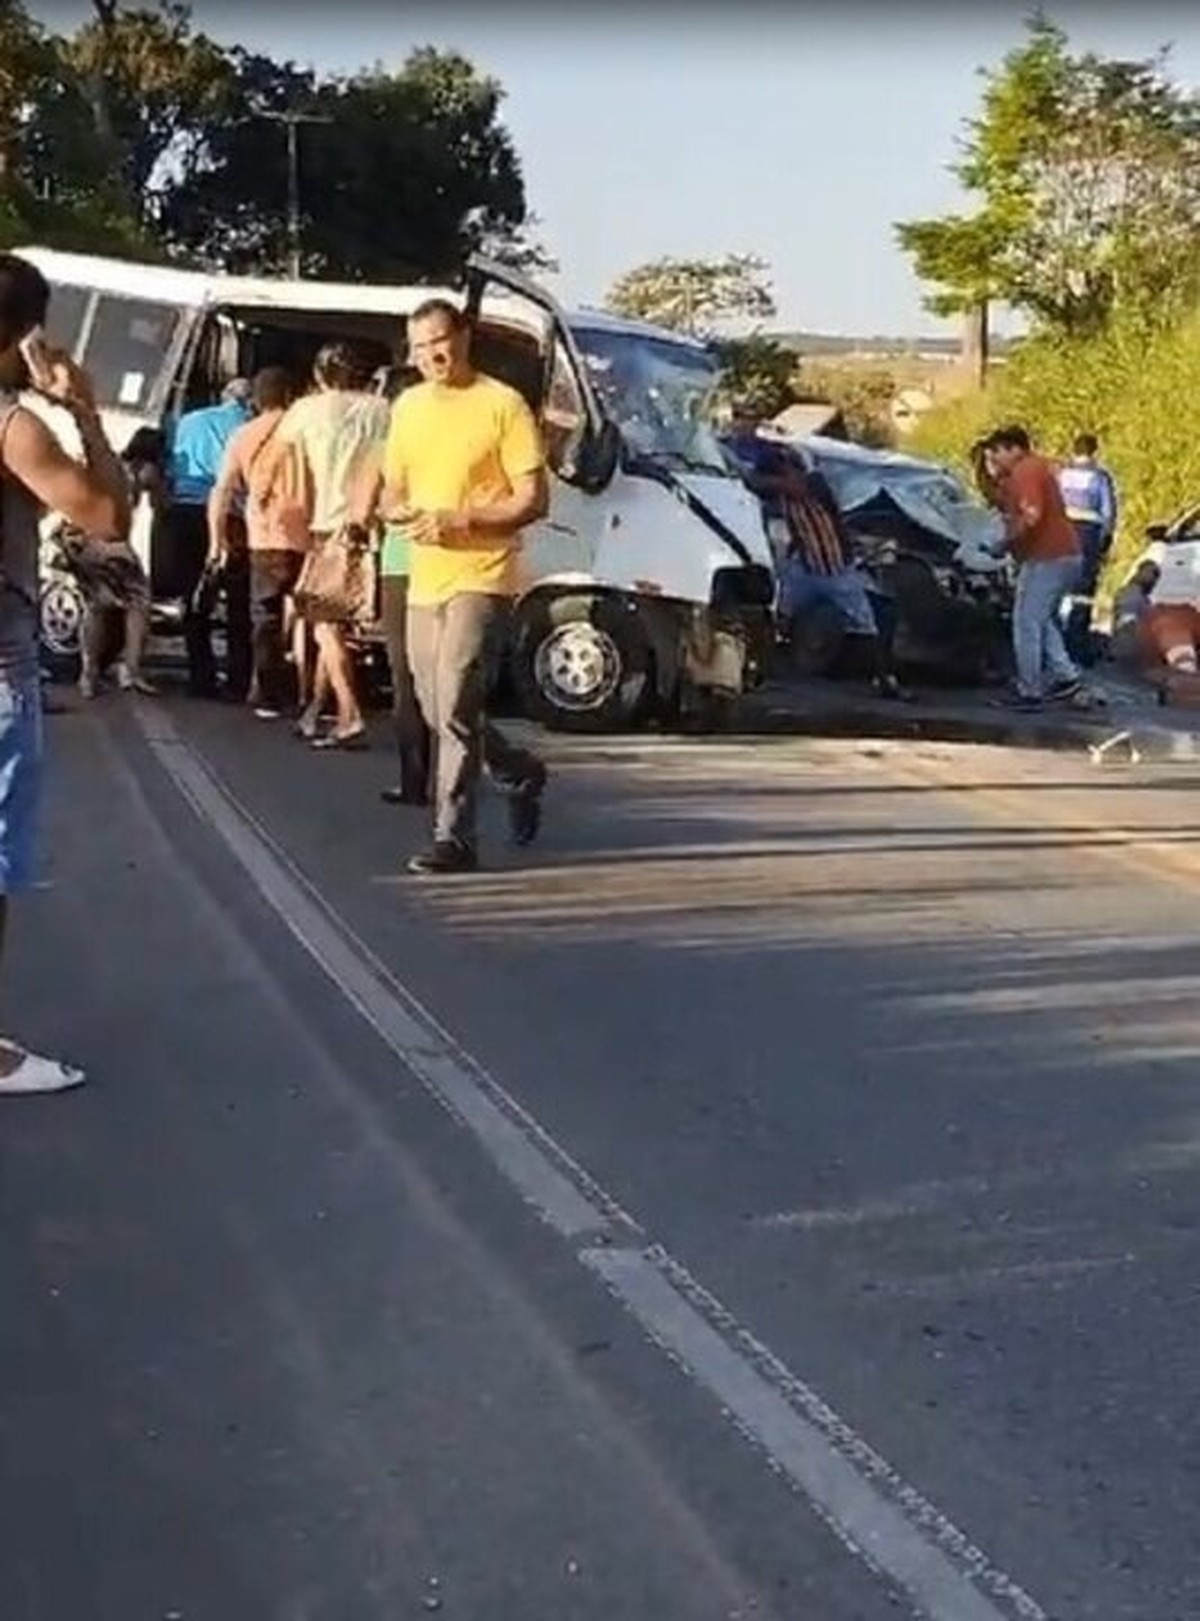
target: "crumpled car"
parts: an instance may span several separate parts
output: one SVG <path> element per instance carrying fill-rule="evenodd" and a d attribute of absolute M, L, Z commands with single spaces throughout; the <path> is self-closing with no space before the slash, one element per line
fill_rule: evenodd
<path fill-rule="evenodd" d="M 1001 515 L 983 504 L 964 480 L 940 464 L 893 451 L 876 450 L 819 435 L 792 436 L 766 429 L 765 436 L 794 450 L 801 461 L 823 473 L 845 518 L 873 590 L 892 599 L 897 622 L 895 650 L 898 661 L 964 681 L 992 680 L 1008 669 L 1012 591 L 1011 567 L 1005 555 Z M 821 625 L 792 627 L 793 661 L 810 673 L 833 673 L 846 652 L 842 644 L 853 630 L 846 625 L 839 636 L 827 613 Z"/>

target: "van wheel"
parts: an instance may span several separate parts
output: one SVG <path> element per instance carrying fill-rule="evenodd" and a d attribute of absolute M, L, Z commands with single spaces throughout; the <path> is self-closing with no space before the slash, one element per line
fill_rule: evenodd
<path fill-rule="evenodd" d="M 39 598 L 39 629 L 42 660 L 56 679 L 71 681 L 78 676 L 82 649 L 82 634 L 85 606 L 82 590 L 72 577 L 65 575 L 52 575 L 43 586 Z"/>
<path fill-rule="evenodd" d="M 632 728 L 643 714 L 651 691 L 652 654 L 636 613 L 615 598 L 558 596 L 530 602 L 521 609 L 515 641 L 514 673 L 523 713 L 552 729 L 597 733 Z"/>

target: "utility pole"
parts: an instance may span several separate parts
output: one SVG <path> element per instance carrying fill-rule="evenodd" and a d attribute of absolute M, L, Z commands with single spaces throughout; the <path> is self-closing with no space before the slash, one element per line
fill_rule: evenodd
<path fill-rule="evenodd" d="M 257 114 L 262 120 L 283 124 L 286 130 L 287 156 L 287 213 L 290 271 L 292 279 L 299 280 L 302 274 L 301 226 L 298 129 L 302 125 L 330 124 L 334 121 L 330 116 L 301 112 L 295 109 L 288 109 L 281 112 L 262 110 Z"/>

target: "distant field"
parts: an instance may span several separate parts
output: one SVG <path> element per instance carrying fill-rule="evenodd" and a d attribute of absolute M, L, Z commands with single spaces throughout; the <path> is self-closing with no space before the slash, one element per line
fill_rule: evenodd
<path fill-rule="evenodd" d="M 804 359 L 859 358 L 879 363 L 907 358 L 952 362 L 960 353 L 961 345 L 958 337 L 906 337 L 837 335 L 806 332 L 778 332 L 768 334 L 782 345 L 793 350 Z M 992 355 L 1001 357 L 1009 353 L 1014 346 L 1014 340 L 993 335 L 991 342 Z"/>

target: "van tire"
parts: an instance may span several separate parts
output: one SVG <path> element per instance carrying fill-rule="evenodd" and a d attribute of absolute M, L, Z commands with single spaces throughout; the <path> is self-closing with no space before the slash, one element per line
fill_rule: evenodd
<path fill-rule="evenodd" d="M 634 729 L 645 713 L 653 691 L 653 655 L 635 607 L 615 596 L 567 594 L 540 594 L 520 607 L 513 644 L 513 674 L 522 713 L 550 729 L 593 734 Z"/>
<path fill-rule="evenodd" d="M 78 678 L 81 666 L 83 624 L 86 613 L 86 603 L 82 589 L 72 576 L 56 571 L 49 573 L 42 585 L 38 602 L 40 656 L 42 665 L 56 681 L 73 681 Z"/>

